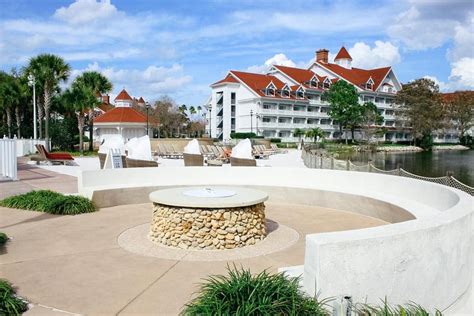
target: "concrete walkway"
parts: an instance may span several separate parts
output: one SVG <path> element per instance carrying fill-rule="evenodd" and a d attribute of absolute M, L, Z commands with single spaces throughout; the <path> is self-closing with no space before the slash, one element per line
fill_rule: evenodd
<path fill-rule="evenodd" d="M 77 193 L 77 178 L 72 176 L 47 170 L 27 163 L 28 159 L 26 158 L 18 158 L 18 176 L 19 180 L 17 181 L 0 182 L 0 199 L 10 196 L 25 193 L 34 190 L 46 189 L 64 193 Z"/>
<path fill-rule="evenodd" d="M 267 203 L 267 217 L 298 231 L 300 238 L 296 244 L 281 251 L 242 260 L 213 262 L 194 262 L 162 259 L 133 254 L 119 247 L 116 239 L 124 230 L 151 221 L 151 204 L 130 205 L 102 209 L 97 213 L 74 216 L 57 216 L 27 211 L 0 208 L 0 230 L 12 237 L 0 259 L 0 278 L 6 278 L 18 286 L 18 293 L 34 304 L 28 315 L 43 315 L 72 313 L 94 315 L 176 315 L 198 289 L 197 285 L 210 274 L 226 274 L 226 266 L 235 264 L 259 272 L 266 268 L 275 273 L 279 267 L 303 264 L 304 257 L 304 235 L 308 233 L 353 229 L 385 224 L 380 220 L 351 213 L 321 208 L 295 205 L 278 205 Z"/>

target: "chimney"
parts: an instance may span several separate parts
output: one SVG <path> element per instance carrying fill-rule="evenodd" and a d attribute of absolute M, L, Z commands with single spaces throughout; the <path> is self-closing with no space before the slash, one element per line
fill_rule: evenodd
<path fill-rule="evenodd" d="M 325 49 L 318 49 L 320 50 L 316 51 L 316 60 L 317 62 L 328 63 L 328 58 L 329 50 Z"/>
<path fill-rule="evenodd" d="M 110 96 L 108 95 L 104 95 L 106 96 L 102 96 L 102 102 L 105 104 L 110 104 Z"/>

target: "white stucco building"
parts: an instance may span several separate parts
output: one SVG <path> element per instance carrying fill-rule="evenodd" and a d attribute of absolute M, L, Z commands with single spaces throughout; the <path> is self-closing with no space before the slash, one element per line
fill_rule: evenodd
<path fill-rule="evenodd" d="M 94 141 L 101 141 L 104 135 L 119 134 L 126 140 L 135 137 L 140 137 L 147 134 L 146 127 L 147 129 L 147 117 L 133 108 L 131 107 L 135 101 L 138 105 L 145 105 L 143 98 L 137 99 L 132 99 L 125 89 L 123 89 L 114 100 L 115 106 L 108 110 L 103 114 L 94 119 Z"/>
<path fill-rule="evenodd" d="M 338 125 L 328 116 L 329 104 L 321 100 L 322 93 L 338 80 L 343 80 L 354 85 L 359 93 L 361 103 L 369 101 L 375 103 L 384 118 L 383 126 L 387 129 L 383 139 L 393 141 L 401 141 L 410 139 L 409 129 L 395 121 L 395 109 L 393 102 L 396 93 L 401 89 L 401 85 L 391 67 L 371 69 L 363 69 L 352 67 L 352 58 L 343 46 L 334 59 L 334 63 L 330 63 L 328 59 L 329 51 L 325 49 L 318 50 L 313 63 L 306 69 L 297 68 L 274 65 L 264 74 L 251 73 L 230 70 L 225 78 L 211 85 L 212 93 L 207 105 L 207 131 L 211 131 L 211 136 L 224 140 L 229 139 L 232 132 L 252 132 L 270 138 L 280 138 L 285 141 L 293 141 L 298 140 L 291 134 L 295 128 L 308 129 L 316 127 L 322 128 L 329 139 L 339 137 Z"/>

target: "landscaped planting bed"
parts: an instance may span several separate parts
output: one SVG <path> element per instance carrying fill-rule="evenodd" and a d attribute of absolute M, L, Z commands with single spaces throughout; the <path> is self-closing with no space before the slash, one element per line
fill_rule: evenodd
<path fill-rule="evenodd" d="M 47 190 L 42 190 L 38 191 L 33 191 L 23 194 L 10 197 L 0 201 L 0 206 L 12 208 L 37 211 L 42 212 L 59 215 L 75 215 L 85 213 L 95 212 L 96 208 L 92 202 L 92 201 L 84 197 L 78 196 L 70 196 Z"/>

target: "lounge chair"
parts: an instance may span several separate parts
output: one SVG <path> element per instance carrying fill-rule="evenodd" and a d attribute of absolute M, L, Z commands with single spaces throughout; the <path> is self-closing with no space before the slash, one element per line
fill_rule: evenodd
<path fill-rule="evenodd" d="M 234 157 L 230 157 L 230 162 L 231 166 L 251 166 L 255 167 L 256 165 L 256 160 L 254 159 L 238 158 Z"/>
<path fill-rule="evenodd" d="M 36 144 L 35 146 L 38 151 L 39 155 L 46 161 L 48 161 L 52 163 L 62 163 L 66 166 L 66 162 L 74 161 L 74 158 L 68 153 L 61 152 L 53 153 L 49 153 L 46 149 L 42 144 Z"/>
<path fill-rule="evenodd" d="M 184 163 L 185 166 L 204 166 L 204 158 L 202 154 L 195 154 L 183 153 Z"/>
<path fill-rule="evenodd" d="M 107 155 L 108 154 L 102 153 L 98 153 L 98 157 L 100 162 L 100 169 L 104 169 L 105 162 Z M 122 167 L 124 168 L 128 167 L 126 165 L 126 156 L 124 155 L 121 156 L 122 160 Z"/>
<path fill-rule="evenodd" d="M 158 167 L 158 162 L 157 162 L 153 160 L 144 160 L 132 159 L 127 157 L 125 160 L 126 160 L 126 167 L 129 168 L 133 168 L 152 167 Z"/>

